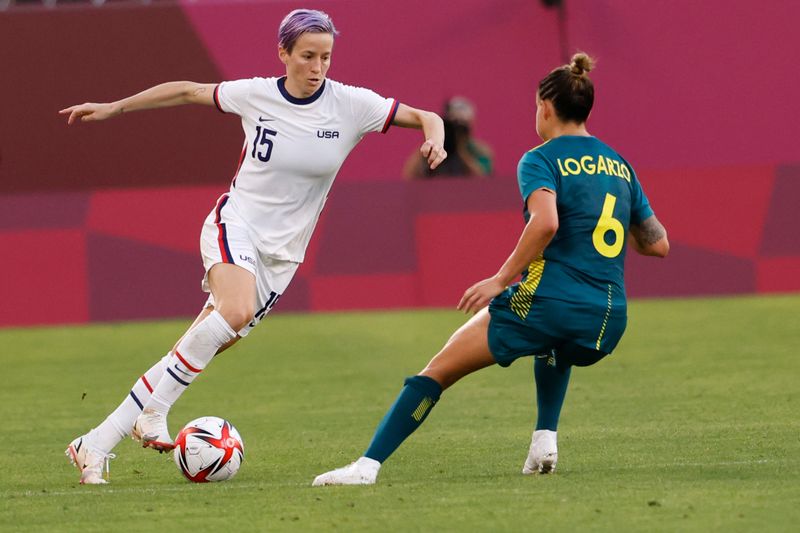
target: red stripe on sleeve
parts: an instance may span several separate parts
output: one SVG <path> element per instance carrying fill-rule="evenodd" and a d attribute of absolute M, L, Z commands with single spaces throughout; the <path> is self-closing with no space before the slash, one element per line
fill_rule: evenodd
<path fill-rule="evenodd" d="M 142 381 L 145 386 L 150 393 L 154 392 L 153 391 L 153 389 L 151 385 L 146 378 L 146 376 L 142 374 L 141 379 Z"/>
<path fill-rule="evenodd" d="M 225 113 L 225 112 L 222 108 L 219 101 L 218 92 L 221 84 L 217 84 L 213 92 L 213 100 L 216 107 L 220 112 Z"/>
<path fill-rule="evenodd" d="M 395 99 L 393 105 L 381 131 L 381 133 L 386 133 L 391 125 L 399 107 L 399 102 Z"/>

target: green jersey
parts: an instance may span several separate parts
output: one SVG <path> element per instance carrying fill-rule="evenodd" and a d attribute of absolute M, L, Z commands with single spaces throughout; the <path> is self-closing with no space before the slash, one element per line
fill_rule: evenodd
<path fill-rule="evenodd" d="M 524 204 L 533 191 L 543 188 L 553 191 L 556 195 L 559 224 L 558 231 L 541 256 L 531 264 L 510 300 L 511 309 L 524 319 L 530 311 L 534 297 L 558 300 L 601 312 L 624 311 L 626 304 L 624 281 L 624 263 L 628 230 L 631 224 L 638 224 L 654 214 L 633 169 L 619 154 L 595 137 L 573 136 L 559 136 L 524 154 L 518 166 L 518 181 Z M 531 216 L 525 206 L 524 214 L 526 223 Z"/>

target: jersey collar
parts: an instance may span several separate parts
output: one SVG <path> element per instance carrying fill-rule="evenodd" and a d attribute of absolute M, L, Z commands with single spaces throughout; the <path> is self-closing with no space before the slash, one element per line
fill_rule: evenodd
<path fill-rule="evenodd" d="M 278 88 L 282 96 L 288 101 L 293 104 L 300 105 L 307 105 L 316 101 L 322 94 L 325 88 L 326 82 L 328 80 L 323 80 L 323 82 L 318 90 L 310 96 L 305 98 L 297 98 L 293 96 L 286 90 L 285 86 L 286 76 L 279 78 L 277 82 Z"/>

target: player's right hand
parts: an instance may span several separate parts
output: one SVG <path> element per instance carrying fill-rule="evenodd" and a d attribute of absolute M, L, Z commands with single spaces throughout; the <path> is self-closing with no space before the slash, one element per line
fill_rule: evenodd
<path fill-rule="evenodd" d="M 493 277 L 481 281 L 475 284 L 466 290 L 459 303 L 457 309 L 465 313 L 476 312 L 488 305 L 492 299 L 505 290 L 505 286 L 499 281 L 497 277 Z"/>
<path fill-rule="evenodd" d="M 79 120 L 83 122 L 104 120 L 112 117 L 120 113 L 115 110 L 113 105 L 108 103 L 85 103 L 60 110 L 59 114 L 64 115 L 68 115 L 67 123 L 70 125 Z"/>

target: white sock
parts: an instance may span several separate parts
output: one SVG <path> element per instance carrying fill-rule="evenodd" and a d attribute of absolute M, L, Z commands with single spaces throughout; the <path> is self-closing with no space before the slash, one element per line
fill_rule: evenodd
<path fill-rule="evenodd" d="M 134 384 L 130 392 L 118 407 L 99 425 L 89 432 L 89 443 L 90 447 L 105 454 L 109 453 L 121 440 L 131 432 L 136 419 L 141 412 L 145 403 L 149 400 L 154 387 L 160 382 L 171 356 L 171 351 L 144 373 Z"/>
<path fill-rule="evenodd" d="M 209 315 L 186 334 L 175 350 L 174 355 L 169 361 L 163 378 L 154 389 L 150 398 L 143 406 L 161 413 L 166 414 L 174 403 L 211 360 L 222 346 L 236 337 L 236 333 L 218 312 L 214 310 Z"/>

